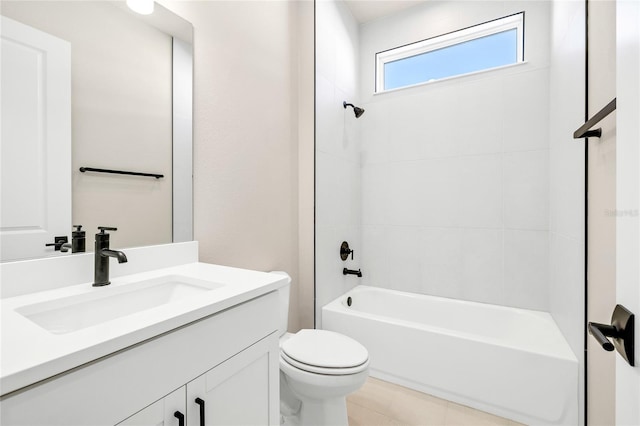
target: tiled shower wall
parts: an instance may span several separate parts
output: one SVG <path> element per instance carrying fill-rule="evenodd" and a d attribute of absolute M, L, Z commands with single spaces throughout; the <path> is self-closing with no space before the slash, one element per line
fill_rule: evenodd
<path fill-rule="evenodd" d="M 344 267 L 359 269 L 362 258 L 361 231 L 361 205 L 360 148 L 359 137 L 362 118 L 356 119 L 351 108 L 344 109 L 342 103 L 346 101 L 358 105 L 358 26 L 344 2 L 328 1 L 317 1 L 316 6 L 316 218 L 315 224 L 316 252 L 316 327 L 321 325 L 321 307 L 359 283 L 359 278 L 341 275 Z M 342 241 L 348 241 L 351 248 L 355 250 L 354 259 L 344 262 L 340 259 L 339 250 Z"/>
<path fill-rule="evenodd" d="M 549 309 L 549 14 L 549 2 L 429 2 L 393 16 L 362 25 L 360 35 L 360 93 L 366 113 L 362 118 L 362 194 L 363 284 L 419 293 L 542 310 Z M 374 95 L 374 59 L 377 52 L 525 10 L 525 64 Z"/>
<path fill-rule="evenodd" d="M 572 134 L 584 121 L 585 77 L 585 12 L 584 2 L 553 1 L 551 19 L 550 92 L 550 214 L 549 233 L 550 237 L 549 310 L 579 361 L 582 373 L 584 362 L 584 246 L 585 242 L 584 229 L 584 197 L 585 171 L 584 140 L 573 140 Z M 583 376 L 581 372 L 578 399 L 580 406 L 578 424 L 583 424 Z"/>

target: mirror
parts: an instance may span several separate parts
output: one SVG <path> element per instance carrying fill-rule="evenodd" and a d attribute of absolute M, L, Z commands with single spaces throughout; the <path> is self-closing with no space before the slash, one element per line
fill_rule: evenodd
<path fill-rule="evenodd" d="M 97 226 L 111 226 L 119 228 L 111 237 L 111 247 L 121 248 L 192 240 L 192 25 L 156 3 L 153 14 L 142 16 L 128 9 L 124 1 L 111 2 L 95 1 L 3 1 L 1 15 L 67 42 L 70 46 L 71 102 L 71 174 L 70 185 L 72 204 L 70 217 L 66 218 L 63 234 L 71 238 L 71 225 L 82 225 L 86 233 L 86 250 L 92 251 Z M 87 171 L 83 173 L 80 168 L 91 168 L 160 174 L 161 178 Z M 49 246 L 46 252 L 17 256 L 21 259 L 60 254 Z M 23 176 L 6 176 L 3 170 L 3 180 L 23 183 Z M 3 156 L 5 152 L 5 132 L 3 132 Z M 60 180 L 68 179 L 62 171 Z M 15 260 L 7 258 L 3 253 L 2 260 Z M 2 231 L 8 229 L 3 222 Z"/>

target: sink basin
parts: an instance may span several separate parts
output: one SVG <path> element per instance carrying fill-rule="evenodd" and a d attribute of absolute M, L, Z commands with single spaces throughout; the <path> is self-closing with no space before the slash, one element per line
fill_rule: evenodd
<path fill-rule="evenodd" d="M 222 284 L 176 275 L 171 275 L 123 285 L 95 288 L 90 292 L 83 294 L 20 307 L 16 311 L 39 326 L 54 334 L 65 334 L 96 325 L 112 320 L 154 308 L 183 299 L 194 297 L 223 286 Z"/>

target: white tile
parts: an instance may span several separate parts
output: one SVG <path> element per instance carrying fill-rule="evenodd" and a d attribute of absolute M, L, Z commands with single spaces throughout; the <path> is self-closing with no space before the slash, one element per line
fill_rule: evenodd
<path fill-rule="evenodd" d="M 338 176 L 342 174 L 342 168 L 335 156 L 319 151 L 316 155 L 316 176 L 315 180 L 316 186 L 316 198 L 315 202 L 316 208 L 316 226 L 325 227 L 333 227 L 341 221 L 341 211 L 337 209 L 335 200 L 342 188 L 338 180 Z"/>
<path fill-rule="evenodd" d="M 421 200 L 421 192 L 424 187 L 434 186 L 435 182 L 426 182 L 423 177 L 421 168 L 422 163 L 414 161 L 410 162 L 392 163 L 389 167 L 387 200 L 382 201 L 387 203 L 387 207 L 389 223 L 394 225 L 415 226 L 420 225 L 422 221 Z"/>
<path fill-rule="evenodd" d="M 507 305 L 538 310 L 549 310 L 548 286 L 549 276 L 549 255 L 548 232 L 544 231 L 533 231 L 505 230 L 504 243 L 504 278 L 505 296 Z"/>
<path fill-rule="evenodd" d="M 548 230 L 549 204 L 549 154 L 548 150 L 517 153 L 508 153 L 503 156 L 503 164 L 504 176 L 503 180 L 504 190 L 504 224 L 506 228 L 534 230 Z"/>
<path fill-rule="evenodd" d="M 316 150 L 322 152 L 335 154 L 337 141 L 342 133 L 342 124 L 340 120 L 340 111 L 335 104 L 335 88 L 327 79 L 319 75 L 316 79 Z"/>
<path fill-rule="evenodd" d="M 453 298 L 462 296 L 462 267 L 463 249 L 460 231 L 456 228 L 423 228 L 420 237 L 421 242 L 422 288 L 421 293 Z"/>
<path fill-rule="evenodd" d="M 336 253 L 341 242 L 334 228 L 316 228 L 316 302 L 318 309 L 339 295 L 341 275 L 338 271 L 342 271 L 341 261 L 339 257 Z"/>
<path fill-rule="evenodd" d="M 327 207 L 324 211 L 329 210 L 329 215 L 332 219 L 332 225 L 337 227 L 341 225 L 359 226 L 361 218 L 359 217 L 361 200 L 360 181 L 361 177 L 359 165 L 343 158 L 332 158 L 331 172 L 333 175 L 333 188 L 326 201 Z"/>
<path fill-rule="evenodd" d="M 501 228 L 503 224 L 502 213 L 502 205 L 503 201 L 502 186 L 501 154 L 461 157 L 457 160 L 454 188 L 459 188 L 460 209 L 458 222 L 460 226 L 490 228 Z"/>
<path fill-rule="evenodd" d="M 383 118 L 387 123 L 389 135 L 388 140 L 389 145 L 387 161 L 399 161 L 418 160 L 423 158 L 423 135 L 421 131 L 422 124 L 426 121 L 430 107 L 430 102 L 422 97 L 413 95 L 399 98 L 391 99 L 385 103 L 386 109 L 386 116 Z"/>
<path fill-rule="evenodd" d="M 421 253 L 420 228 L 416 227 L 395 227 L 387 227 L 387 260 L 389 267 L 389 275 L 394 278 L 388 283 L 387 288 L 408 292 L 417 293 L 421 293 L 421 262 L 422 258 Z"/>
<path fill-rule="evenodd" d="M 504 77 L 504 92 L 502 118 L 501 122 L 502 126 L 503 144 L 505 152 L 546 149 L 549 145 L 549 84 L 548 69 L 544 68 L 532 71 L 514 74 Z"/>
<path fill-rule="evenodd" d="M 347 5 L 342 2 L 335 2 L 338 19 L 334 26 L 333 30 L 335 43 L 336 65 L 336 76 L 335 80 L 336 86 L 346 93 L 348 97 L 353 97 L 357 93 L 358 75 L 359 68 L 357 63 L 359 42 L 358 32 L 358 25 L 349 10 Z"/>
<path fill-rule="evenodd" d="M 503 231 L 499 229 L 465 229 L 460 231 L 462 244 L 462 283 L 463 299 L 502 305 L 504 301 L 503 271 Z"/>
<path fill-rule="evenodd" d="M 337 16 L 334 1 L 320 1 L 316 3 L 316 40 L 315 52 L 316 50 L 316 75 L 324 77 L 333 84 L 335 80 L 336 58 L 335 46 L 334 27 Z"/>
<path fill-rule="evenodd" d="M 459 88 L 457 109 L 450 112 L 458 124 L 450 130 L 457 133 L 459 140 L 458 150 L 460 155 L 467 155 L 493 153 L 502 152 L 502 130 L 501 126 L 503 105 L 503 95 L 502 78 L 495 77 L 471 82 L 461 83 Z"/>
<path fill-rule="evenodd" d="M 388 164 L 367 164 L 362 167 L 362 225 L 376 225 L 387 224 L 389 219 L 389 193 L 391 189 Z"/>
<path fill-rule="evenodd" d="M 461 157 L 448 157 L 444 158 L 424 160 L 416 164 L 419 178 L 418 182 L 411 190 L 416 200 L 421 215 L 419 222 L 426 227 L 445 227 L 458 226 L 461 221 L 463 206 L 463 182 L 462 171 L 466 160 Z"/>
<path fill-rule="evenodd" d="M 476 25 L 480 23 L 490 21 L 505 16 L 504 9 L 504 1 L 479 2 L 469 1 L 462 2 L 457 2 L 456 6 L 458 11 L 459 28 L 464 28 Z"/>
<path fill-rule="evenodd" d="M 378 102 L 363 104 L 366 113 L 358 119 L 362 121 L 361 134 L 361 146 L 362 164 L 388 162 L 389 154 L 394 148 L 391 144 L 389 136 L 389 120 L 387 119 L 389 107 L 386 103 Z"/>
<path fill-rule="evenodd" d="M 389 139 L 394 149 L 389 155 L 390 159 L 404 160 L 434 158 L 456 155 L 462 151 L 460 137 L 460 121 L 458 93 L 458 84 L 447 84 L 430 86 L 420 89 L 415 95 L 397 99 L 389 104 L 392 104 L 387 120 L 392 121 L 394 131 L 389 132 Z"/>
<path fill-rule="evenodd" d="M 390 278 L 388 271 L 388 241 L 385 228 L 378 226 L 364 226 L 362 232 L 362 269 L 363 275 L 362 284 L 386 288 L 389 284 Z"/>
<path fill-rule="evenodd" d="M 580 355 L 583 349 L 583 330 L 584 284 L 584 245 L 576 240 L 554 233 L 550 233 L 550 271 L 549 286 L 550 312 L 575 354 Z"/>

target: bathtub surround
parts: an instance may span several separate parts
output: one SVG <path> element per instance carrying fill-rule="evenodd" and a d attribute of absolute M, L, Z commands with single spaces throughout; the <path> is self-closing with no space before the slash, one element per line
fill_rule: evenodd
<path fill-rule="evenodd" d="M 363 270 L 368 272 L 365 284 L 400 290 L 531 309 L 548 310 L 548 209 L 549 187 L 548 159 L 549 51 L 549 2 L 428 2 L 395 15 L 362 24 L 360 36 L 360 95 L 367 114 L 362 120 L 362 184 Z M 373 93 L 375 76 L 372 60 L 378 52 L 516 13 L 525 11 L 525 63 L 378 95 Z"/>

